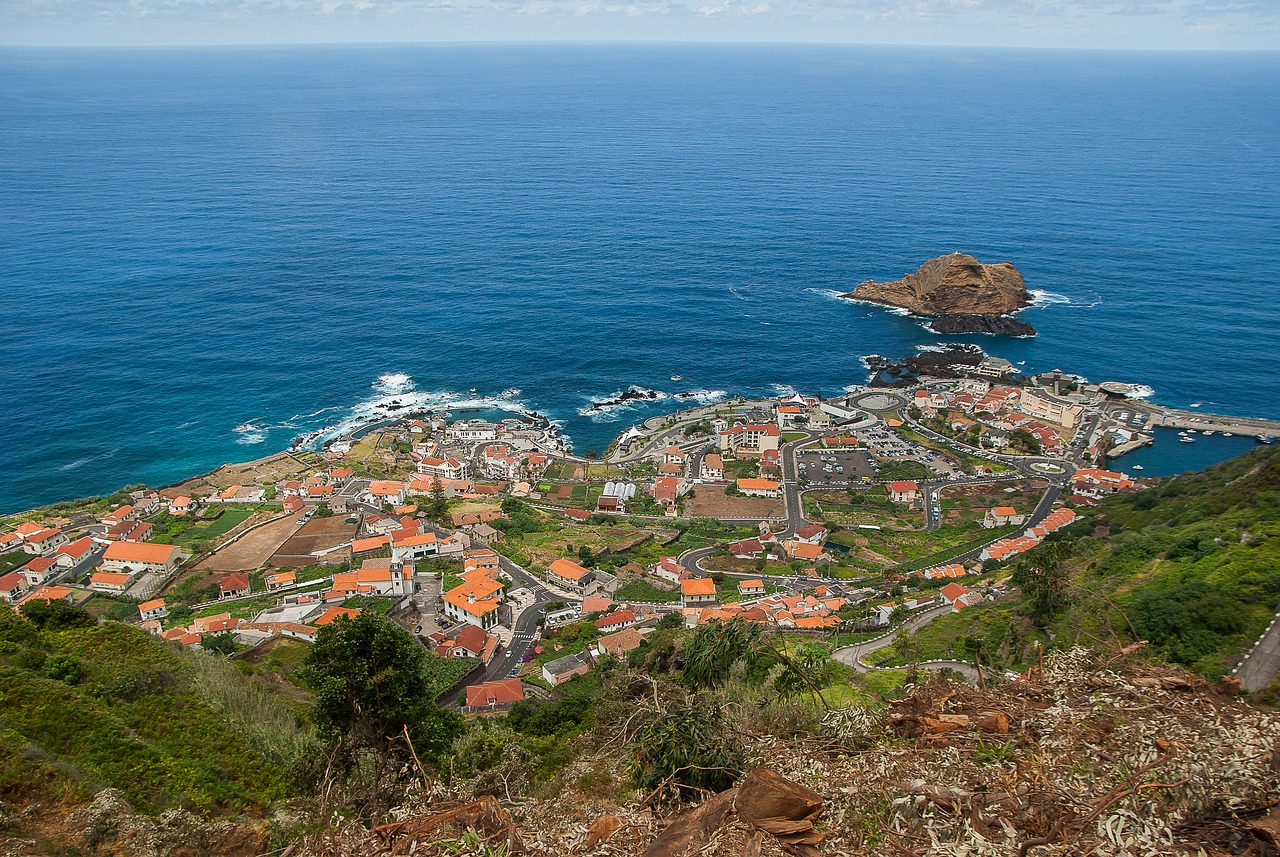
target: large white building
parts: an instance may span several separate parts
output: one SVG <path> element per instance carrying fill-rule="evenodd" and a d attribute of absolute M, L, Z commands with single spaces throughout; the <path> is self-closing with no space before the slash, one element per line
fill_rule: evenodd
<path fill-rule="evenodd" d="M 1058 400 L 1047 394 L 1031 389 L 1024 389 L 1022 393 L 1019 406 L 1020 410 L 1032 417 L 1054 423 L 1070 430 L 1076 426 L 1083 411 L 1082 406 Z"/>

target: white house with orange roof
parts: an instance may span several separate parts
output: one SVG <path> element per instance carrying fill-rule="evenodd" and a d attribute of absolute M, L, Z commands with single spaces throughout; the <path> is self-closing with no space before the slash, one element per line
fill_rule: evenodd
<path fill-rule="evenodd" d="M 119 572 L 99 571 L 90 576 L 89 588 L 107 593 L 120 594 L 127 590 L 137 575 L 136 571 L 125 571 Z"/>
<path fill-rule="evenodd" d="M 28 581 L 23 575 L 16 572 L 10 572 L 0 577 L 0 598 L 11 604 L 16 603 L 28 589 Z"/>
<path fill-rule="evenodd" d="M 266 577 L 265 581 L 268 592 L 274 592 L 289 588 L 295 585 L 297 577 L 296 572 L 292 570 L 278 572 Z"/>
<path fill-rule="evenodd" d="M 401 529 L 390 534 L 390 546 L 392 558 L 399 562 L 411 562 L 437 553 L 439 545 L 438 538 L 435 533 L 430 531 L 423 533 Z"/>
<path fill-rule="evenodd" d="M 683 450 L 677 445 L 673 444 L 668 446 L 663 450 L 661 463 L 666 464 L 675 464 L 683 466 L 687 457 Z"/>
<path fill-rule="evenodd" d="M 54 558 L 50 557 L 34 557 L 23 566 L 17 570 L 25 579 L 28 585 L 33 588 L 41 585 L 58 574 L 61 570 Z"/>
<path fill-rule="evenodd" d="M 765 585 L 762 579 L 746 579 L 738 582 L 737 587 L 740 595 L 744 597 L 750 597 L 763 596 L 766 590 Z"/>
<path fill-rule="evenodd" d="M 58 528 L 40 528 L 35 532 L 25 536 L 22 545 L 22 550 L 29 554 L 39 556 L 46 556 L 54 554 L 58 549 L 68 544 L 70 539 Z"/>
<path fill-rule="evenodd" d="M 386 504 L 397 506 L 404 504 L 407 487 L 406 483 L 393 480 L 373 480 L 361 495 L 361 500 L 372 505 L 379 506 Z"/>
<path fill-rule="evenodd" d="M 141 621 L 145 622 L 150 620 L 164 618 L 168 613 L 165 601 L 161 598 L 141 602 L 138 606 Z"/>
<path fill-rule="evenodd" d="M 495 627 L 499 622 L 500 611 L 506 588 L 496 578 L 496 573 L 489 569 L 477 569 L 465 574 L 463 583 L 447 591 L 441 596 L 445 615 L 456 621 L 465 622 L 485 630 Z"/>
<path fill-rule="evenodd" d="M 743 494 L 747 496 L 770 498 L 776 498 L 780 496 L 780 487 L 778 482 L 773 480 L 760 478 L 740 478 L 736 480 L 736 488 Z"/>
<path fill-rule="evenodd" d="M 1024 523 L 1026 515 L 1020 515 L 1014 507 L 1006 506 L 997 506 L 987 510 L 982 523 L 985 528 L 994 528 L 1011 525 L 1020 525 Z"/>
<path fill-rule="evenodd" d="M 708 606 L 717 603 L 717 596 L 715 582 L 710 578 L 700 578 L 688 577 L 681 581 L 681 600 L 684 608 Z"/>
<path fill-rule="evenodd" d="M 710 481 L 721 481 L 724 477 L 724 466 L 722 456 L 716 453 L 708 453 L 703 458 L 701 464 L 701 478 Z"/>
<path fill-rule="evenodd" d="M 648 567 L 648 572 L 653 576 L 671 583 L 678 583 L 687 574 L 687 570 L 682 566 L 674 556 L 668 556 L 660 559 Z"/>
<path fill-rule="evenodd" d="M 918 495 L 918 484 L 913 481 L 900 480 L 889 482 L 886 487 L 887 492 L 890 500 L 896 503 L 907 504 L 914 503 Z"/>
<path fill-rule="evenodd" d="M 153 572 L 167 575 L 177 568 L 180 553 L 176 546 L 152 543 L 116 541 L 108 545 L 103 555 L 102 570 L 109 572 L 119 572 L 127 570 L 138 572 Z"/>
<path fill-rule="evenodd" d="M 568 559 L 561 558 L 552 562 L 548 568 L 548 576 L 551 582 L 559 586 L 575 591 L 581 591 L 585 584 L 584 578 L 590 573 L 588 569 Z"/>

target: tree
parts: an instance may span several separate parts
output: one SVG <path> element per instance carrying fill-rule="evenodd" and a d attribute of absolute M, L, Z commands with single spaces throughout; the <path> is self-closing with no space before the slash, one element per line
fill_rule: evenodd
<path fill-rule="evenodd" d="M 79 627 L 89 627 L 96 624 L 96 619 L 88 611 L 60 600 L 30 600 L 21 606 L 21 612 L 31 623 L 44 630 L 60 630 Z"/>
<path fill-rule="evenodd" d="M 1069 571 L 1061 564 L 1061 544 L 1043 545 L 1029 557 L 1018 563 L 1011 577 L 1013 584 L 1021 588 L 1029 603 L 1032 617 L 1037 624 L 1042 626 L 1065 609 L 1069 602 Z"/>
<path fill-rule="evenodd" d="M 229 630 L 221 633 L 209 635 L 202 639 L 200 646 L 205 651 L 226 656 L 234 654 L 236 650 L 235 634 Z"/>
<path fill-rule="evenodd" d="M 438 522 L 444 522 L 448 515 L 448 504 L 439 478 L 435 479 L 430 492 L 430 499 L 426 508 L 426 513 L 429 518 Z"/>
<path fill-rule="evenodd" d="M 655 714 L 651 720 L 641 726 L 628 746 L 629 757 L 626 769 L 634 784 L 647 790 L 664 789 L 677 799 L 704 791 L 718 792 L 728 788 L 742 771 L 741 748 L 737 738 L 726 728 L 720 708 L 692 701 Z"/>
<path fill-rule="evenodd" d="M 354 743 L 384 751 L 407 749 L 393 742 L 407 730 L 418 756 L 440 758 L 463 727 L 460 715 L 437 708 L 434 700 L 449 687 L 438 686 L 428 663 L 429 656 L 408 632 L 383 617 L 365 612 L 352 619 L 343 618 L 321 629 L 297 676 L 317 696 L 312 715 L 321 731 L 333 738 L 345 738 Z"/>

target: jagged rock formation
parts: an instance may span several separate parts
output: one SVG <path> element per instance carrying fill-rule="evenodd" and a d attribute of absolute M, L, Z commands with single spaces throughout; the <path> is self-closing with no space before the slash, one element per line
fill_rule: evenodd
<path fill-rule="evenodd" d="M 954 253 L 928 260 L 914 273 L 892 282 L 882 283 L 869 280 L 862 283 L 844 297 L 899 307 L 919 316 L 999 316 L 1014 312 L 1028 305 L 1029 299 L 1024 279 L 1012 263 L 983 264 L 968 254 Z"/>
<path fill-rule="evenodd" d="M 929 323 L 929 328 L 940 334 L 964 334 L 981 333 L 1017 337 L 1036 336 L 1036 330 L 1031 324 L 1006 315 L 945 315 L 936 317 Z"/>

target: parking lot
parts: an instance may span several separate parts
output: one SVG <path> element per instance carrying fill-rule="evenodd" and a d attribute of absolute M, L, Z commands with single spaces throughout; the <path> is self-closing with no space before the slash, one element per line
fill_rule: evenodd
<path fill-rule="evenodd" d="M 812 483 L 829 482 L 871 481 L 877 478 L 874 465 L 866 452 L 813 449 L 804 451 L 804 454 L 797 456 L 798 475 L 805 477 Z"/>
<path fill-rule="evenodd" d="M 896 461 L 916 460 L 941 476 L 952 476 L 960 473 L 951 460 L 929 448 L 912 443 L 889 429 L 881 427 L 861 430 L 854 434 L 866 447 L 873 459 Z"/>

